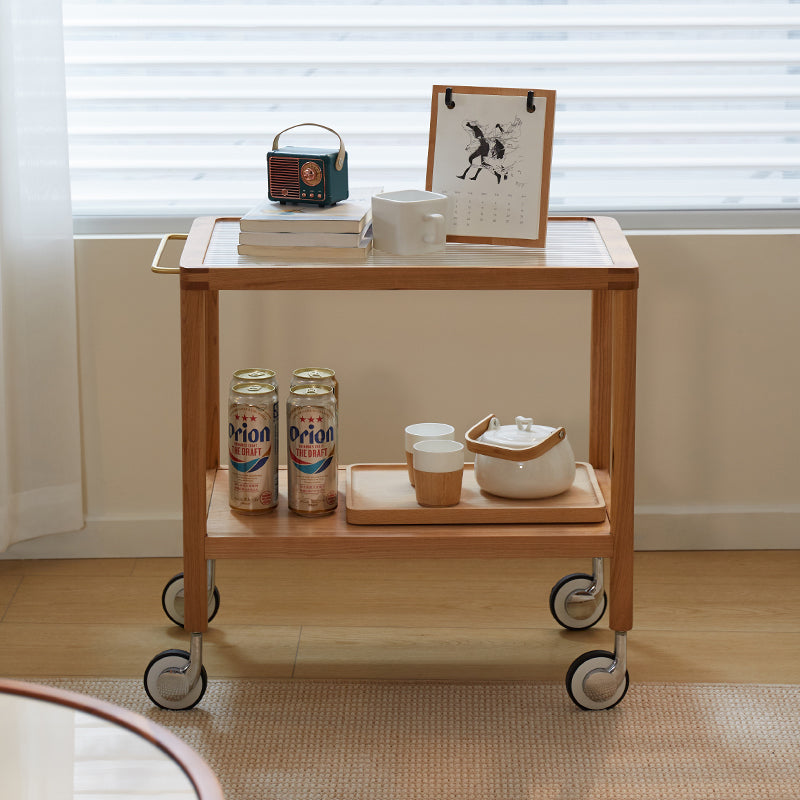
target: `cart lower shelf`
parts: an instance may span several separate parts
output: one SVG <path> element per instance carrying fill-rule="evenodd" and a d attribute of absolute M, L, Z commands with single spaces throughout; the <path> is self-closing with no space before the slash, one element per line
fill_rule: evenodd
<path fill-rule="evenodd" d="M 231 511 L 228 502 L 228 468 L 220 468 L 208 474 L 209 505 L 205 543 L 205 559 L 274 557 L 319 558 L 373 557 L 408 558 L 533 557 L 567 557 L 574 556 L 611 557 L 613 545 L 609 521 L 580 524 L 550 523 L 525 524 L 425 525 L 351 525 L 346 520 L 346 467 L 339 468 L 339 507 L 333 514 L 317 517 L 301 517 L 288 510 L 286 469 L 280 469 L 278 508 L 261 515 L 242 515 Z M 602 488 L 608 485 L 608 474 L 597 470 L 598 482 Z"/>

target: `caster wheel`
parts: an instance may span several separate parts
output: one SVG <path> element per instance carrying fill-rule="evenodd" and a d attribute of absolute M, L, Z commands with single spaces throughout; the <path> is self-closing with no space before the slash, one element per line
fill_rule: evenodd
<path fill-rule="evenodd" d="M 190 657 L 187 651 L 176 649 L 170 649 L 162 652 L 153 658 L 147 667 L 144 674 L 144 688 L 151 701 L 160 708 L 170 710 L 184 710 L 192 708 L 202 699 L 207 687 L 207 675 L 205 667 L 201 667 L 201 673 L 195 686 L 187 693 L 182 693 L 181 676 L 177 673 L 172 684 L 159 680 L 163 672 L 171 668 L 180 670 L 188 664 Z"/>
<path fill-rule="evenodd" d="M 178 626 L 183 627 L 185 621 L 184 604 L 184 574 L 180 572 L 168 581 L 162 593 L 162 606 L 167 617 Z M 220 604 L 220 594 L 218 589 L 215 585 L 208 604 L 208 622 L 212 620 L 218 612 Z"/>
<path fill-rule="evenodd" d="M 591 588 L 593 581 L 592 575 L 577 573 L 566 576 L 556 583 L 550 593 L 550 611 L 555 620 L 564 627 L 571 630 L 580 630 L 589 628 L 598 622 L 605 612 L 607 601 L 607 597 L 605 591 L 601 596 L 581 602 L 569 598 L 574 592 Z"/>
<path fill-rule="evenodd" d="M 607 673 L 607 669 L 614 661 L 614 654 L 608 651 L 594 650 L 583 654 L 574 661 L 568 670 L 566 678 L 566 688 L 571 699 L 581 708 L 587 710 L 610 709 L 621 701 L 629 688 L 629 676 L 627 670 L 621 684 L 617 685 L 617 678 Z"/>

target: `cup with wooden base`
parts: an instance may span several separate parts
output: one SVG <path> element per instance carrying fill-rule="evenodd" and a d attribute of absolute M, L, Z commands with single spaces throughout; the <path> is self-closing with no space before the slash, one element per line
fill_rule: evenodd
<path fill-rule="evenodd" d="M 429 507 L 453 506 L 459 503 L 461 495 L 465 448 L 462 443 L 447 439 L 418 441 L 413 447 L 413 456 L 416 498 L 419 505 Z"/>
<path fill-rule="evenodd" d="M 447 439 L 452 440 L 456 429 L 451 425 L 444 423 L 428 423 L 418 423 L 410 425 L 405 428 L 405 447 L 406 461 L 409 479 L 412 488 L 415 484 L 413 462 L 413 446 L 418 442 L 429 440 Z"/>

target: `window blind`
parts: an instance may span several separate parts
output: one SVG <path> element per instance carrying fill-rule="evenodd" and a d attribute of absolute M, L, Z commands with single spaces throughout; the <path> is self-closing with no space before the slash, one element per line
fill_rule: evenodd
<path fill-rule="evenodd" d="M 265 155 L 276 132 L 300 122 L 319 122 L 340 132 L 349 153 L 351 187 L 424 187 L 432 84 L 545 88 L 557 91 L 550 203 L 552 213 L 609 213 L 621 210 L 800 209 L 800 3 L 697 0 L 687 3 L 562 0 L 558 2 L 438 2 L 432 5 L 396 0 L 353 0 L 349 2 L 206 2 L 202 0 L 63 0 L 73 204 L 75 216 L 191 215 L 242 212 L 259 200 L 266 191 Z M 316 146 L 335 143 L 330 134 L 302 127 L 281 138 L 281 144 Z"/>

